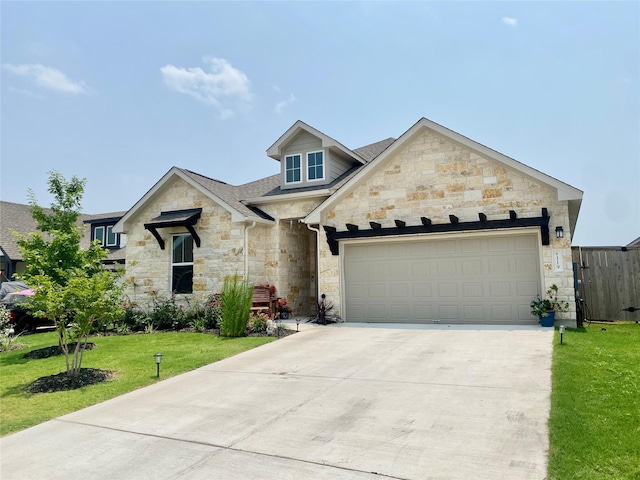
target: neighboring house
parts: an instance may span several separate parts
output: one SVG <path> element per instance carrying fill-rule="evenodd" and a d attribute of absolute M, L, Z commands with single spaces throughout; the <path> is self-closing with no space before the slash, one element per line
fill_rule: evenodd
<path fill-rule="evenodd" d="M 23 235 L 37 231 L 36 223 L 33 219 L 31 213 L 31 206 L 22 204 L 0 201 L 0 266 L 1 276 L 0 281 L 7 281 L 24 272 L 26 266 L 23 260 L 18 244 L 18 238 L 11 232 L 15 231 Z M 117 263 L 124 264 L 126 255 L 125 242 L 126 237 L 118 234 L 115 238 L 115 243 L 113 243 L 113 235 L 109 236 L 103 235 L 105 239 L 105 247 L 109 249 L 109 256 L 105 261 L 106 265 Z M 96 215 L 82 215 L 80 220 L 84 222 L 83 225 L 99 225 L 110 230 L 125 212 Z M 81 241 L 81 246 L 87 248 L 90 241 L 96 237 L 92 236 L 94 230 L 87 227 L 85 235 Z"/>
<path fill-rule="evenodd" d="M 256 283 L 274 283 L 298 316 L 312 313 L 320 293 L 336 306 L 334 312 L 348 322 L 378 322 L 535 324 L 537 320 L 530 315 L 530 300 L 556 283 L 561 297 L 569 302 L 571 311 L 559 316 L 567 326 L 575 323 L 575 312 L 571 245 L 583 192 L 424 118 L 396 139 L 389 139 L 353 150 L 299 120 L 267 150 L 267 155 L 281 164 L 279 174 L 237 187 L 181 168 L 173 167 L 121 218 L 112 231 L 127 234 L 127 274 L 131 299 L 141 304 L 157 294 L 177 293 L 198 299 L 221 290 L 224 277 L 238 272 Z"/>
<path fill-rule="evenodd" d="M 108 256 L 103 260 L 103 264 L 110 266 L 119 265 L 124 265 L 126 260 L 126 235 L 114 232 L 113 228 L 125 212 L 110 213 L 91 215 L 82 215 L 82 222 L 89 227 L 82 241 L 83 246 L 88 246 L 89 242 L 97 240 L 101 242 L 103 248 L 108 251 Z"/>

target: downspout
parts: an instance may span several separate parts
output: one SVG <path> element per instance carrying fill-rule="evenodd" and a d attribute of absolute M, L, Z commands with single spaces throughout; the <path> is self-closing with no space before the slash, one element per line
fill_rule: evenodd
<path fill-rule="evenodd" d="M 318 302 L 320 297 L 320 284 L 319 280 L 320 272 L 320 229 L 312 227 L 310 224 L 307 224 L 307 228 L 312 231 L 316 232 L 316 292 L 315 301 Z"/>
<path fill-rule="evenodd" d="M 248 231 L 256 226 L 256 222 L 254 220 L 250 226 L 245 225 L 244 234 L 244 263 L 245 267 L 244 276 L 245 280 L 248 280 L 249 276 L 249 262 L 248 239 Z"/>

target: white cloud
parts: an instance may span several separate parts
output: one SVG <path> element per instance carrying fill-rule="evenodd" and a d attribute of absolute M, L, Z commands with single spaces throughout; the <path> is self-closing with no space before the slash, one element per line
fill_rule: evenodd
<path fill-rule="evenodd" d="M 161 68 L 162 75 L 165 85 L 173 90 L 193 97 L 207 105 L 217 108 L 224 119 L 235 113 L 231 104 L 238 101 L 245 102 L 250 102 L 252 97 L 250 90 L 251 83 L 247 76 L 242 71 L 235 68 L 225 59 L 207 56 L 202 59 L 209 67 L 209 72 L 205 72 L 201 67 L 186 68 L 167 65 Z"/>
<path fill-rule="evenodd" d="M 23 64 L 19 65 L 9 64 L 3 64 L 5 70 L 17 76 L 28 78 L 35 82 L 38 86 L 63 93 L 80 94 L 88 93 L 89 89 L 83 81 L 76 82 L 69 79 L 64 73 L 57 69 L 38 64 Z"/>
<path fill-rule="evenodd" d="M 298 99 L 292 94 L 290 94 L 289 98 L 286 100 L 277 103 L 275 107 L 275 109 L 276 113 L 281 114 L 285 107 L 289 104 L 296 101 Z"/>
<path fill-rule="evenodd" d="M 502 17 L 502 22 L 506 25 L 510 27 L 516 27 L 518 23 L 518 21 L 516 18 L 506 17 Z"/>

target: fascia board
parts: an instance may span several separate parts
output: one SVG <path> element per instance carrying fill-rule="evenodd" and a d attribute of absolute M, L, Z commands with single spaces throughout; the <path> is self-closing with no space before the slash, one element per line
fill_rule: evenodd
<path fill-rule="evenodd" d="M 324 189 L 320 190 L 315 190 L 312 192 L 299 192 L 288 194 L 277 195 L 247 199 L 241 201 L 246 205 L 256 205 L 263 204 L 284 202 L 293 200 L 308 199 L 327 197 L 331 196 L 331 191 L 328 189 Z"/>

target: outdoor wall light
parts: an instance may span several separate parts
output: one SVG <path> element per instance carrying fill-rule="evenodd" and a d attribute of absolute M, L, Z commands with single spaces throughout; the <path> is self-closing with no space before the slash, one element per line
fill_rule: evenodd
<path fill-rule="evenodd" d="M 563 228 L 562 226 L 557 226 L 555 230 L 556 234 L 556 238 L 560 239 L 564 237 L 564 233 Z"/>
<path fill-rule="evenodd" d="M 160 362 L 161 364 L 163 354 L 159 353 L 155 353 L 154 356 L 157 369 L 157 378 L 159 378 L 160 372 Z"/>
<path fill-rule="evenodd" d="M 561 345 L 563 342 L 563 336 L 565 331 L 565 327 L 564 325 L 560 325 L 559 327 L 560 341 Z"/>

